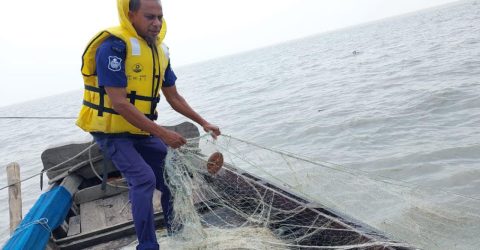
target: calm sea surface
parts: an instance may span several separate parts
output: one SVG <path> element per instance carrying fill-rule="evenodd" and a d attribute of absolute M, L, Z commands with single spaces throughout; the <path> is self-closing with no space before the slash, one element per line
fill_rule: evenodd
<path fill-rule="evenodd" d="M 480 17 L 480 1 L 470 0 L 386 20 L 324 34 L 203 63 L 174 69 L 179 77 L 177 84 L 179 90 L 194 108 L 210 121 L 221 126 L 223 132 L 269 147 L 286 150 L 321 161 L 332 162 L 353 169 L 401 182 L 424 195 L 420 202 L 412 199 L 409 207 L 397 207 L 386 201 L 382 207 L 392 208 L 379 214 L 374 210 L 356 214 L 353 209 L 344 209 L 352 216 L 390 233 L 396 237 L 426 249 L 480 249 Z M 0 133 L 2 140 L 0 147 L 0 188 L 6 185 L 5 165 L 15 160 L 22 166 L 22 178 L 36 174 L 42 169 L 40 154 L 45 148 L 68 143 L 90 140 L 89 136 L 76 127 L 73 120 L 0 120 Z M 0 108 L 0 116 L 75 116 L 80 108 L 82 91 L 76 92 L 8 107 Z M 29 210 L 40 192 L 38 177 L 22 183 L 24 214 Z M 9 215 L 7 189 L 0 192 L 0 245 L 7 239 Z M 159 124 L 171 125 L 184 120 L 161 102 Z M 353 197 L 368 207 L 370 200 L 360 194 Z M 345 198 L 348 192 L 339 187 L 330 187 Z M 412 226 L 399 226 L 403 221 L 410 221 Z M 429 217 L 429 225 L 418 222 Z M 382 197 L 374 203 L 382 205 Z"/>

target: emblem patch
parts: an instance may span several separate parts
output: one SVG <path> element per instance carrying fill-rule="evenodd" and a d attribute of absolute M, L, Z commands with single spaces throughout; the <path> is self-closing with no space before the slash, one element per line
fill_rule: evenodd
<path fill-rule="evenodd" d="M 108 56 L 109 60 L 108 69 L 112 71 L 120 71 L 121 69 L 121 65 L 122 59 L 118 57 L 114 56 Z"/>
<path fill-rule="evenodd" d="M 143 66 L 140 64 L 138 63 L 134 65 L 132 69 L 135 73 L 139 73 L 143 70 Z"/>

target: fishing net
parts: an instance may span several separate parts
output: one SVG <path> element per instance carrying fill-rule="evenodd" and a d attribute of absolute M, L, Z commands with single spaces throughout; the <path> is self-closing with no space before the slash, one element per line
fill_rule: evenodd
<path fill-rule="evenodd" d="M 191 146 L 169 151 L 166 160 L 166 174 L 174 199 L 174 217 L 173 226 L 177 231 L 169 236 L 165 230 L 157 232 L 160 246 L 166 249 L 416 249 L 479 249 L 477 234 L 480 230 L 480 203 L 477 198 L 394 180 L 386 177 L 330 163 L 314 161 L 305 157 L 255 144 L 232 136 L 225 135 L 214 141 L 208 135 L 190 142 Z M 208 162 L 219 151 L 223 156 L 223 167 L 216 172 Z"/>
<path fill-rule="evenodd" d="M 324 170 L 320 169 L 314 163 L 271 150 L 227 136 L 223 136 L 216 142 L 207 137 L 200 138 L 200 149 L 185 147 L 179 150 L 169 150 L 166 159 L 166 174 L 174 201 L 174 210 L 173 227 L 177 232 L 171 236 L 166 236 L 165 232 L 159 234 L 159 245 L 168 249 L 345 249 L 394 249 L 408 248 L 407 244 L 392 241 L 377 233 L 372 229 L 328 208 L 331 202 L 325 204 L 317 202 L 305 193 L 307 187 L 311 187 L 314 192 L 318 193 L 325 189 L 332 189 L 336 176 L 325 176 L 317 180 Z M 220 151 L 224 158 L 224 167 L 217 171 L 210 171 L 212 158 L 217 158 Z M 339 172 L 326 168 L 327 172 Z"/>

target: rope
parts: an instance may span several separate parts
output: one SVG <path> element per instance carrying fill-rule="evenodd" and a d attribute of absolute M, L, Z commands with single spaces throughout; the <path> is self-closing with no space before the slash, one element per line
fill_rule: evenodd
<path fill-rule="evenodd" d="M 98 173 L 95 169 L 93 163 L 91 152 L 90 148 L 88 151 L 89 160 L 89 164 L 91 168 L 91 169 L 97 178 L 101 181 L 103 181 L 103 179 Z M 117 188 L 122 188 L 127 189 L 130 187 L 121 185 L 116 185 L 106 182 L 106 185 Z M 122 210 L 123 212 L 123 209 Z"/>
<path fill-rule="evenodd" d="M 28 180 L 34 178 L 32 177 L 40 176 L 38 175 L 43 174 L 43 169 L 41 172 L 26 178 L 19 181 L 11 184 L 9 185 L 3 186 L 5 187 L 0 188 L 0 191 L 7 188 L 11 186 L 13 186 L 20 183 Z"/>
<path fill-rule="evenodd" d="M 59 168 L 64 164 L 69 162 L 74 159 L 80 156 L 84 153 L 91 150 L 90 149 L 95 145 L 92 141 L 92 144 L 80 152 L 76 155 L 58 164 L 47 170 L 43 170 L 38 173 L 20 180 L 20 181 L 5 186 L 0 188 L 0 191 L 7 188 L 26 181 L 31 179 L 44 173 L 55 170 Z M 205 134 L 200 136 L 192 138 L 187 139 L 187 142 L 191 142 L 197 140 L 198 140 L 209 135 L 210 134 Z M 194 151 L 194 149 L 189 147 L 185 145 L 181 148 L 183 149 L 190 150 Z M 98 173 L 94 170 L 95 175 L 101 180 L 101 177 L 99 177 Z M 89 156 L 90 163 L 92 166 L 92 159 L 90 153 Z M 124 186 L 117 186 L 110 184 L 109 183 L 110 186 L 117 187 L 126 187 Z M 2 118 L 1 116 L 0 119 Z M 43 117 L 46 118 L 48 117 Z"/>
<path fill-rule="evenodd" d="M 28 180 L 33 178 L 34 177 L 41 175 L 44 173 L 55 170 L 58 168 L 60 168 L 63 164 L 67 163 L 76 158 L 80 156 L 96 144 L 92 144 L 80 152 L 76 155 L 58 164 L 47 170 L 45 170 L 45 169 L 40 172 L 29 177 L 23 179 L 17 182 L 13 183 L 9 185 L 3 186 L 5 187 L 0 188 L 0 190 L 2 190 L 9 187 Z"/>
<path fill-rule="evenodd" d="M 38 224 L 42 226 L 47 232 L 51 233 L 52 231 L 48 224 L 48 218 L 40 218 L 40 219 L 30 222 L 26 224 L 21 227 L 16 229 L 14 233 L 11 237 L 12 238 L 19 234 L 30 227 Z"/>

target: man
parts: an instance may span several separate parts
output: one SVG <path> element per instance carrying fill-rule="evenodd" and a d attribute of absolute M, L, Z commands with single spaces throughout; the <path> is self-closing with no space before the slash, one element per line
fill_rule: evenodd
<path fill-rule="evenodd" d="M 155 188 L 162 192 L 161 202 L 167 226 L 169 230 L 172 210 L 171 195 L 163 180 L 163 163 L 167 145 L 175 149 L 185 144 L 186 140 L 180 134 L 166 129 L 153 122 L 157 117 L 156 106 L 160 98 L 159 89 L 173 109 L 201 125 L 205 131 L 212 131 L 215 138 L 220 134 L 219 128 L 209 123 L 193 110 L 178 92 L 175 85 L 176 77 L 171 68 L 167 47 L 162 44 L 166 31 L 161 3 L 157 0 L 117 0 L 121 25 L 101 32 L 91 40 L 83 55 L 82 73 L 84 78 L 85 88 L 83 104 L 76 124 L 84 130 L 91 133 L 101 148 L 126 178 L 130 188 L 129 197 L 132 204 L 132 212 L 136 231 L 139 242 L 137 249 L 159 249 L 155 233 L 152 202 L 153 192 Z"/>

